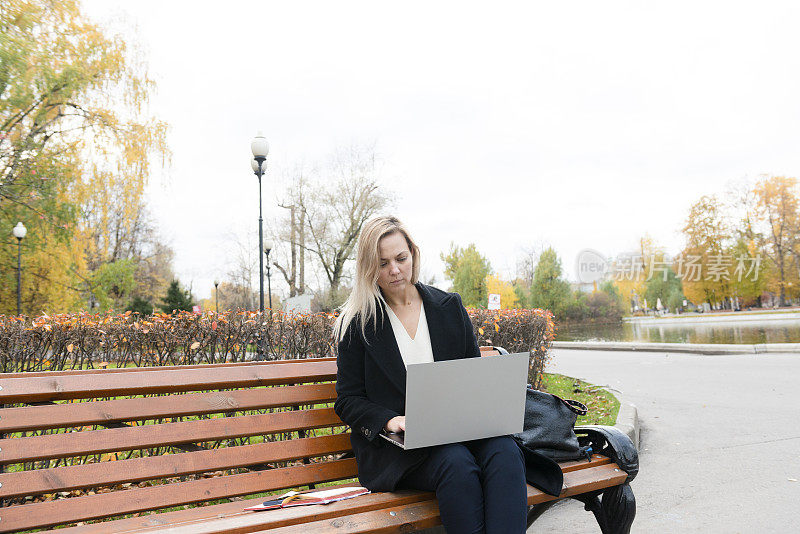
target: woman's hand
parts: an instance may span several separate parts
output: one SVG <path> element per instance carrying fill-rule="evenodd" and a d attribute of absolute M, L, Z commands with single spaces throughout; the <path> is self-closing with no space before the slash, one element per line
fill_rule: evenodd
<path fill-rule="evenodd" d="M 391 419 L 386 423 L 385 428 L 388 432 L 394 433 L 405 432 L 405 416 L 396 416 Z"/>

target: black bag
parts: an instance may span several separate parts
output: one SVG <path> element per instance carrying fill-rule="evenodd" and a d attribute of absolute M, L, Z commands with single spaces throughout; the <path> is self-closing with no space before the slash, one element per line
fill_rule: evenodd
<path fill-rule="evenodd" d="M 523 431 L 512 436 L 521 447 L 540 453 L 558 462 L 591 457 L 591 449 L 588 445 L 581 447 L 574 431 L 574 426 L 578 415 L 585 415 L 588 411 L 587 407 L 578 401 L 561 399 L 560 397 L 533 389 L 529 387 L 526 392 L 525 414 Z"/>

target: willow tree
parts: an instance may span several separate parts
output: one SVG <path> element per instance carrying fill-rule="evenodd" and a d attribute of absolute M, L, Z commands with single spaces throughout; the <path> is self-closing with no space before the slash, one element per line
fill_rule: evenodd
<path fill-rule="evenodd" d="M 0 5 L 0 244 L 0 312 L 11 312 L 15 297 L 16 243 L 9 230 L 20 220 L 30 229 L 24 242 L 23 312 L 36 313 L 45 310 L 59 311 L 80 308 L 101 285 L 94 274 L 105 264 L 126 258 L 123 248 L 141 225 L 144 193 L 153 161 L 163 164 L 168 155 L 165 139 L 166 124 L 147 116 L 148 98 L 154 87 L 143 64 L 120 36 L 111 35 L 84 17 L 77 1 L 7 0 Z"/>

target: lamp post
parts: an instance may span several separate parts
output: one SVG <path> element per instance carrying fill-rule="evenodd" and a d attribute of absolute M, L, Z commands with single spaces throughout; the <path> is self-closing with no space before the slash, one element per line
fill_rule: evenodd
<path fill-rule="evenodd" d="M 265 168 L 266 158 L 269 152 L 269 144 L 260 131 L 257 136 L 251 141 L 251 148 L 253 155 L 251 162 L 251 167 L 258 179 L 259 199 L 259 310 L 263 319 L 264 305 L 264 291 L 263 282 L 264 274 L 263 233 L 262 199 L 261 190 L 261 183 Z M 263 354 L 260 336 L 259 336 L 257 351 L 257 360 L 263 359 Z"/>
<path fill-rule="evenodd" d="M 27 235 L 27 230 L 21 221 L 13 229 L 13 235 L 18 239 L 18 258 L 17 281 L 17 315 L 21 316 L 21 245 L 22 239 Z"/>
<path fill-rule="evenodd" d="M 266 266 L 268 286 L 268 293 L 270 313 L 272 312 L 271 285 L 271 274 L 269 262 L 269 257 L 271 250 L 273 246 L 272 242 L 268 240 L 264 245 L 266 258 Z"/>
<path fill-rule="evenodd" d="M 218 292 L 219 280 L 215 279 L 213 283 L 214 283 L 215 289 L 215 310 L 217 314 L 218 312 Z"/>

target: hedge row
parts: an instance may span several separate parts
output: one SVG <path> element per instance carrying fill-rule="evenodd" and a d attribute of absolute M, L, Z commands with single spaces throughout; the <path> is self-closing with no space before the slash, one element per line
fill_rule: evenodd
<path fill-rule="evenodd" d="M 129 312 L 122 314 L 76 314 L 46 315 L 33 318 L 0 316 L 0 365 L 3 372 L 22 372 L 107 367 L 181 365 L 186 364 L 236 362 L 254 359 L 260 350 L 266 360 L 326 357 L 335 355 L 331 331 L 335 317 L 331 314 L 289 314 L 282 312 L 266 312 L 263 316 L 257 312 L 233 311 L 223 313 L 207 312 L 202 315 L 184 312 L 173 315 L 159 314 L 144 316 Z M 534 385 L 538 386 L 555 329 L 551 313 L 540 310 L 512 310 L 492 311 L 480 309 L 469 309 L 479 344 L 501 346 L 512 352 L 530 351 L 532 355 L 531 375 Z"/>

